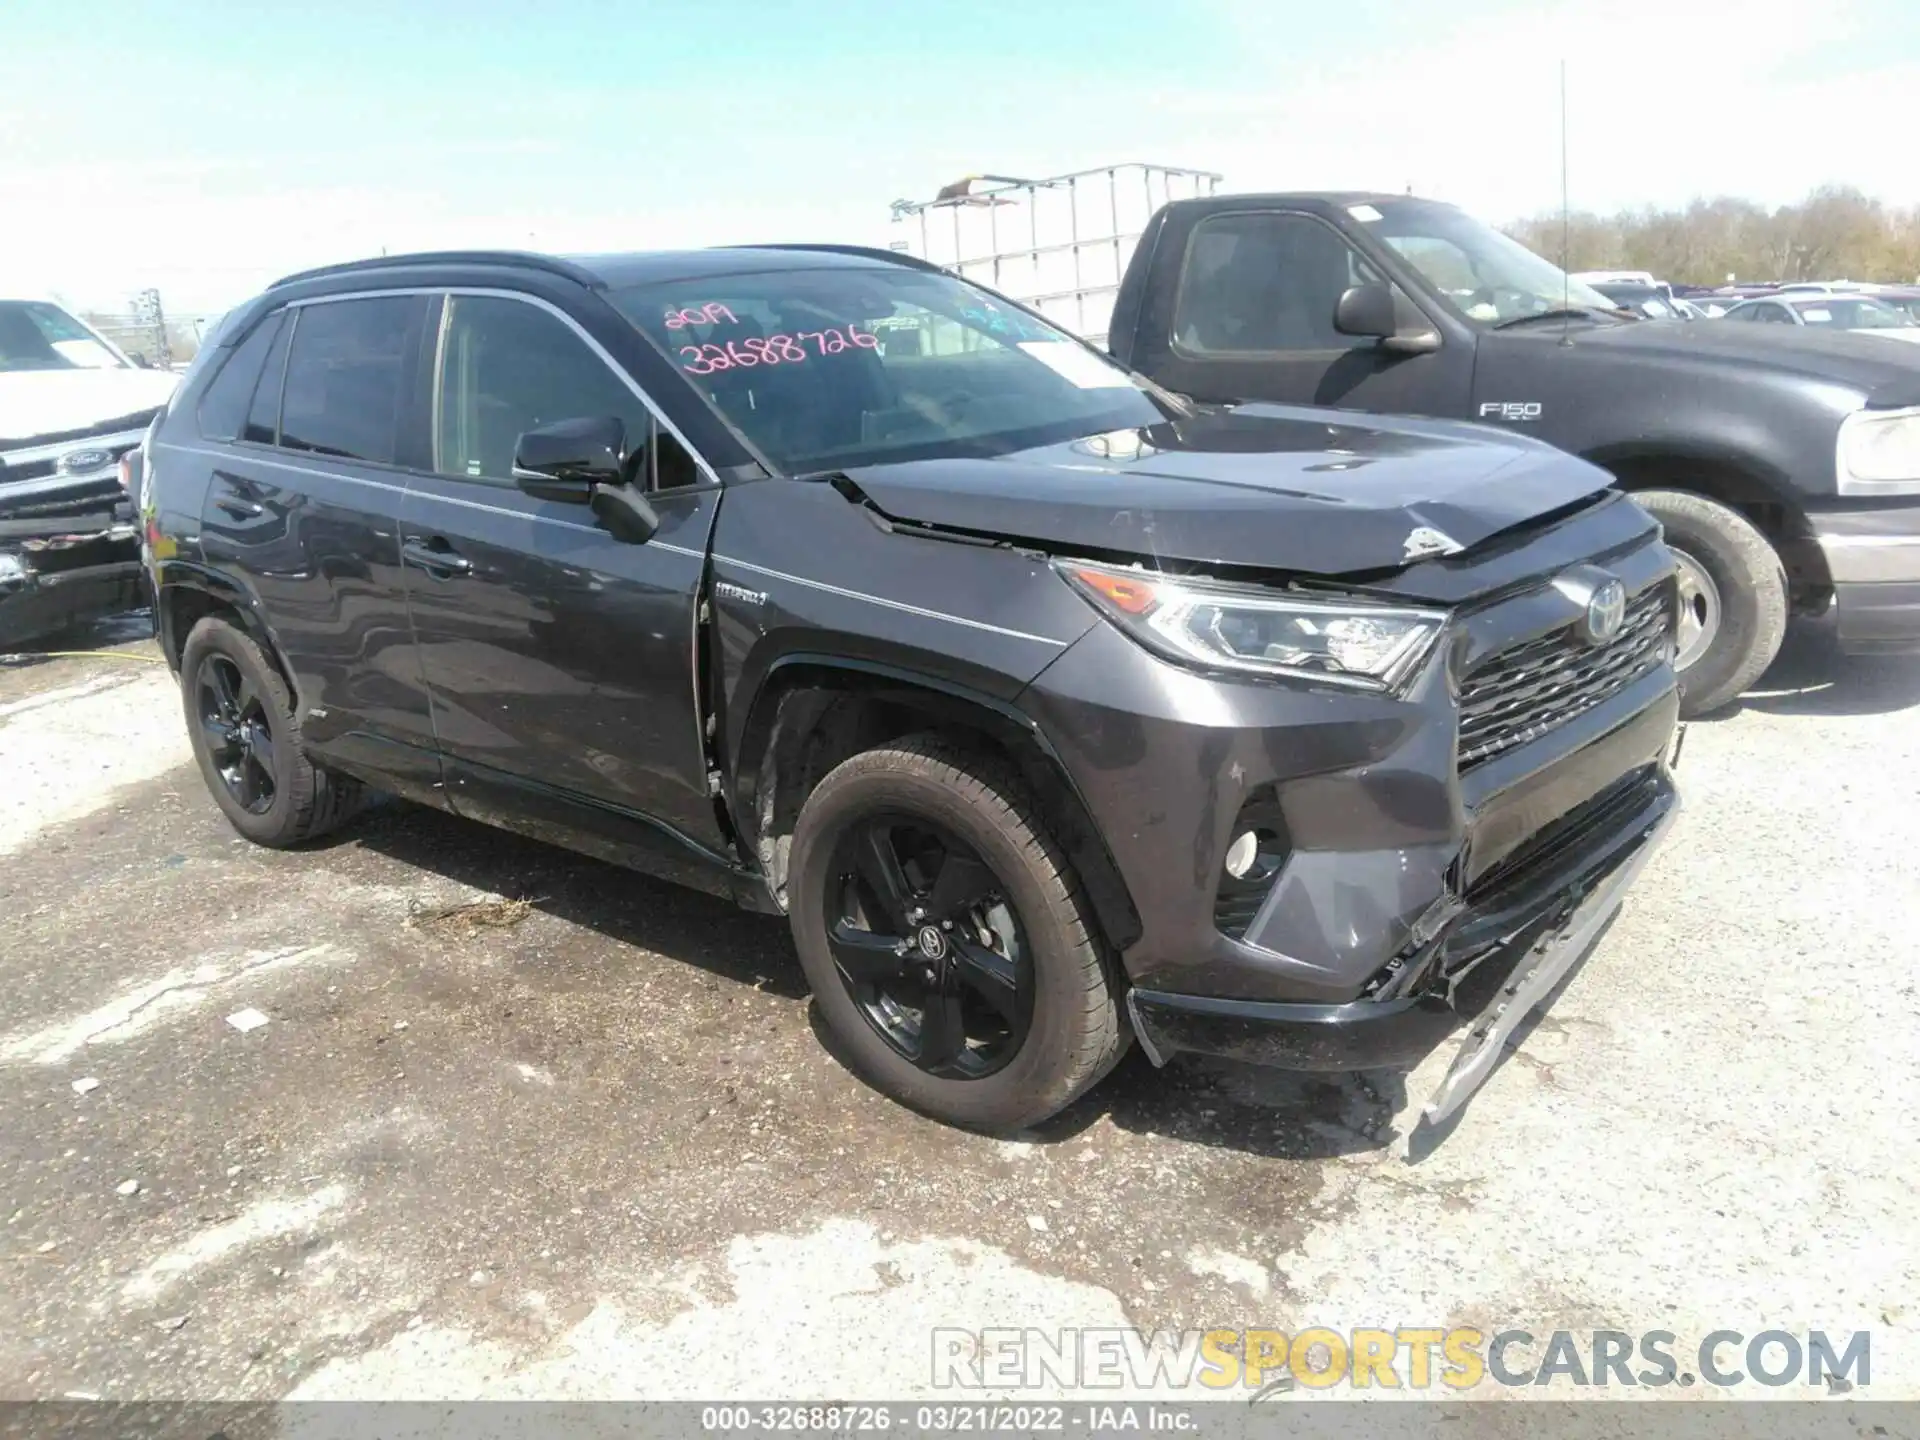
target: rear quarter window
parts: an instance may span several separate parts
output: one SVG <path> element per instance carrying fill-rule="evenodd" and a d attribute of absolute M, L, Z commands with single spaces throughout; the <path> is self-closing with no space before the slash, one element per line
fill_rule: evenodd
<path fill-rule="evenodd" d="M 245 425 L 266 360 L 285 321 L 285 312 L 277 312 L 258 325 L 225 359 L 205 389 L 197 413 L 199 431 L 204 437 L 225 440 L 239 439 Z"/>

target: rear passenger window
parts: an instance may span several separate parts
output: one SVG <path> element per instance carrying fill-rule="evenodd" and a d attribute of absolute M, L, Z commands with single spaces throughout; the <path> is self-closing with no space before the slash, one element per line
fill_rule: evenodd
<path fill-rule="evenodd" d="M 271 445 L 277 442 L 281 400 L 289 339 L 294 326 L 294 316 L 282 311 L 282 321 L 277 328 L 258 383 L 255 387 L 242 438 L 249 442 Z"/>
<path fill-rule="evenodd" d="M 284 448 L 385 464 L 395 463 L 400 445 L 400 424 L 415 335 L 415 320 L 424 307 L 422 296 L 395 296 L 308 304 L 298 312 L 288 358 L 280 427 L 280 443 Z"/>
<path fill-rule="evenodd" d="M 628 452 L 648 443 L 651 415 L 624 380 L 564 322 L 539 307 L 517 300 L 483 296 L 453 295 L 445 328 L 435 444 L 435 469 L 444 475 L 510 480 L 517 439 L 524 432 L 562 419 L 614 416 L 624 421 Z"/>
<path fill-rule="evenodd" d="M 245 423 L 266 357 L 285 319 L 284 311 L 269 317 L 252 331 L 228 356 L 204 392 L 197 412 L 200 433 L 207 438 L 230 440 L 238 438 Z"/>

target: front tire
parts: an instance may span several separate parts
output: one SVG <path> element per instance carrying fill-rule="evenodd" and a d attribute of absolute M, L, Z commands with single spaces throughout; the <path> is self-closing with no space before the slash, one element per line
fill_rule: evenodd
<path fill-rule="evenodd" d="M 1635 492 L 1632 498 L 1659 520 L 1680 568 L 1681 616 L 1677 658 L 1683 719 L 1705 714 L 1729 704 L 1753 684 L 1774 660 L 1784 638 L 1788 609 L 1786 580 L 1779 558 L 1767 538 L 1746 518 L 1725 505 L 1687 491 L 1651 490 Z"/>
<path fill-rule="evenodd" d="M 877 1088 L 917 1110 L 958 1126 L 995 1133 L 1018 1130 L 1053 1116 L 1100 1079 L 1123 1054 L 1126 1036 L 1113 972 L 1078 878 L 1041 823 L 1030 793 L 1008 766 L 932 735 L 910 737 L 852 757 L 828 774 L 808 798 L 794 831 L 788 885 L 793 938 L 823 1018 L 856 1070 Z"/>
<path fill-rule="evenodd" d="M 192 748 L 210 792 L 234 828 L 251 841 L 272 848 L 286 848 L 308 841 L 336 827 L 360 807 L 363 792 L 357 782 L 314 766 L 303 751 L 291 692 L 280 673 L 251 636 L 223 619 L 207 616 L 194 625 L 183 648 L 180 674 L 183 704 Z"/>

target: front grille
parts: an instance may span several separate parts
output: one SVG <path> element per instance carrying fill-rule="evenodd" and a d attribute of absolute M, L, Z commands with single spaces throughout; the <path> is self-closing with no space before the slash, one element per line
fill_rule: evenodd
<path fill-rule="evenodd" d="M 59 456 L 48 456 L 37 460 L 8 462 L 0 459 L 0 484 L 51 476 L 57 473 Z M 77 446 L 73 448 L 98 448 L 107 452 L 115 463 L 128 452 L 138 447 L 139 440 L 126 440 L 100 446 Z"/>
<path fill-rule="evenodd" d="M 0 515 L 6 518 L 55 517 L 95 513 L 104 508 L 111 511 L 124 496 L 116 476 L 105 476 L 83 481 L 77 480 L 69 487 L 26 497 L 10 498 L 0 493 Z"/>
<path fill-rule="evenodd" d="M 1603 646 L 1587 643 L 1571 624 L 1541 637 L 1494 652 L 1471 669 L 1461 682 L 1458 758 L 1463 771 L 1532 739 L 1598 705 L 1658 667 L 1666 659 L 1673 626 L 1673 587 L 1669 581 L 1648 587 L 1630 601 L 1620 632 Z"/>

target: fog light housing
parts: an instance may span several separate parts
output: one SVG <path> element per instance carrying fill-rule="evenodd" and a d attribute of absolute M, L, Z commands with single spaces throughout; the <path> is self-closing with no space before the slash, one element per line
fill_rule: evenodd
<path fill-rule="evenodd" d="M 1278 806 L 1269 794 L 1244 806 L 1222 860 L 1213 912 L 1217 929 L 1232 939 L 1244 939 L 1290 853 L 1290 844 Z"/>
<path fill-rule="evenodd" d="M 1271 831 L 1248 829 L 1240 833 L 1229 845 L 1223 867 L 1228 877 L 1238 882 L 1256 882 L 1270 878 L 1284 857 L 1284 845 Z"/>

